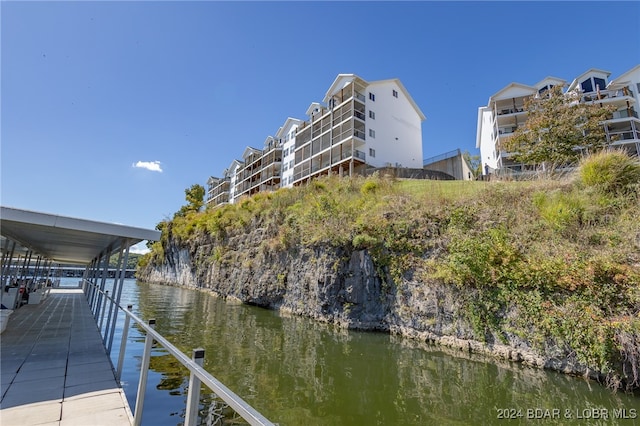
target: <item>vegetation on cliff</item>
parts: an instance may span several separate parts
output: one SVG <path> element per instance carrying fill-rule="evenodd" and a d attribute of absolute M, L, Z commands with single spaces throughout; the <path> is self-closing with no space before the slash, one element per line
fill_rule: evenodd
<path fill-rule="evenodd" d="M 584 161 L 576 174 L 562 179 L 519 182 L 448 182 L 395 180 L 377 176 L 352 178 L 329 177 L 318 179 L 305 186 L 254 195 L 235 204 L 199 211 L 187 209 L 169 221 L 158 224 L 163 237 L 139 263 L 140 270 L 165 263 L 169 241 L 195 248 L 204 239 L 218 242 L 208 262 L 225 263 L 228 237 L 257 228 L 266 229 L 259 249 L 265 252 L 293 252 L 302 246 L 330 246 L 369 251 L 379 277 L 390 292 L 402 292 L 404 283 L 411 279 L 426 287 L 441 284 L 467 290 L 463 315 L 472 327 L 474 340 L 510 344 L 514 335 L 540 353 L 552 358 L 551 347 L 591 370 L 599 372 L 611 387 L 639 388 L 640 382 L 640 166 L 620 152 L 597 154 Z"/>

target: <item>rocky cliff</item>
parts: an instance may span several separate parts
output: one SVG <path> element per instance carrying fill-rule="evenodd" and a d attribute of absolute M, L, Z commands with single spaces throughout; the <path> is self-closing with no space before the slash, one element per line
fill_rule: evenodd
<path fill-rule="evenodd" d="M 237 203 L 203 211 L 186 211 L 161 224 L 162 238 L 138 266 L 138 278 L 144 281 L 206 289 L 222 297 L 353 328 L 383 331 L 472 352 L 485 353 L 531 365 L 602 379 L 614 387 L 637 388 L 640 383 L 640 299 L 640 208 L 636 192 L 613 193 L 590 189 L 570 181 L 479 185 L 472 183 L 438 183 L 386 180 L 374 176 L 363 179 L 331 179 L 314 181 L 308 186 L 245 198 Z"/>
<path fill-rule="evenodd" d="M 433 281 L 428 285 L 415 279 L 423 271 L 413 270 L 396 283 L 383 268 L 378 267 L 368 251 L 327 246 L 297 247 L 293 250 L 271 250 L 263 243 L 268 237 L 263 229 L 256 229 L 250 233 L 234 236 L 225 241 L 200 239 L 197 243 L 181 244 L 172 240 L 167 243 L 165 263 L 156 265 L 150 265 L 138 271 L 138 278 L 147 282 L 208 289 L 220 297 L 303 316 L 356 329 L 384 331 L 457 349 L 465 352 L 486 354 L 536 367 L 548 368 L 571 374 L 587 374 L 600 379 L 599 373 L 579 364 L 569 352 L 569 348 L 564 349 L 549 341 L 543 351 L 533 349 L 529 343 L 512 332 L 503 332 L 501 337 L 491 333 L 479 337 L 466 316 L 467 302 L 476 297 L 477 290 L 458 288 Z M 511 308 L 506 317 L 518 316 L 517 309 Z"/>

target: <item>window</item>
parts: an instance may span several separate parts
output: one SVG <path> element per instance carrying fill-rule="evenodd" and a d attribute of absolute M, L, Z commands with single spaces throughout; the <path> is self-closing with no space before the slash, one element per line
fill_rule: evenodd
<path fill-rule="evenodd" d="M 606 86 L 605 80 L 600 78 L 594 77 L 594 79 L 595 87 L 600 90 L 605 90 Z"/>
<path fill-rule="evenodd" d="M 375 119 L 375 112 L 370 110 L 369 112 L 369 116 L 371 119 Z"/>
<path fill-rule="evenodd" d="M 375 130 L 371 129 L 369 129 L 369 135 L 371 138 L 375 138 Z"/>
<path fill-rule="evenodd" d="M 294 160 L 291 160 L 289 163 L 289 167 L 292 168 L 294 167 Z"/>
<path fill-rule="evenodd" d="M 369 94 L 369 98 L 371 101 L 375 101 L 375 94 L 374 94 L 370 92 Z"/>
<path fill-rule="evenodd" d="M 581 83 L 581 88 L 583 92 L 588 93 L 593 91 L 593 88 L 592 83 L 590 78 Z"/>
<path fill-rule="evenodd" d="M 288 155 L 289 149 L 287 148 L 285 149 L 284 149 L 283 153 L 283 157 L 286 157 Z"/>
<path fill-rule="evenodd" d="M 283 172 L 288 170 L 288 164 L 286 163 L 284 163 L 283 168 Z"/>
<path fill-rule="evenodd" d="M 392 90 L 392 93 L 394 97 L 398 98 L 398 92 L 396 90 Z"/>
<path fill-rule="evenodd" d="M 375 149 L 370 148 L 369 151 L 369 156 L 371 157 L 375 157 Z"/>

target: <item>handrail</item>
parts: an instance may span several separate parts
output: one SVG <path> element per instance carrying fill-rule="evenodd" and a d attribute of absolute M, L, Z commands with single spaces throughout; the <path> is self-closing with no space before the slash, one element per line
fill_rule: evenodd
<path fill-rule="evenodd" d="M 146 323 L 128 309 L 123 307 L 119 304 L 105 291 L 101 290 L 99 286 L 84 278 L 85 281 L 104 296 L 104 303 L 107 304 L 107 299 L 130 318 L 134 320 L 145 332 L 161 345 L 184 366 L 204 384 L 226 403 L 238 413 L 241 417 L 252 425 L 269 426 L 274 424 L 252 407 L 239 396 L 232 391 L 204 369 L 201 365 L 187 356 L 160 334 L 151 326 L 156 320 L 150 320 L 151 325 Z M 134 423 L 139 424 L 140 419 L 134 419 Z M 193 405 L 188 397 L 187 404 Z M 124 351 L 123 345 L 121 345 L 120 352 Z M 144 375 L 141 373 L 141 381 Z"/>

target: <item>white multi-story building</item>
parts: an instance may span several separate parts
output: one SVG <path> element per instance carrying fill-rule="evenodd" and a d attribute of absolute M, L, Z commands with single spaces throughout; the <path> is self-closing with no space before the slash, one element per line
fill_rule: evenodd
<path fill-rule="evenodd" d="M 323 100 L 324 104 L 312 103 L 306 112 L 309 119 L 299 125 L 296 136 L 293 185 L 319 175 L 334 173 L 341 175 L 351 175 L 362 172 L 369 167 L 375 168 L 389 166 L 395 167 L 422 168 L 422 136 L 421 124 L 426 118 L 398 79 L 368 82 L 353 74 L 340 74 L 329 88 Z"/>
<path fill-rule="evenodd" d="M 293 183 L 293 178 L 295 162 L 295 156 L 296 132 L 298 127 L 302 124 L 302 120 L 292 118 L 288 118 L 276 134 L 276 138 L 278 138 L 282 141 L 283 153 L 282 178 L 281 183 L 281 187 L 290 187 Z"/>
<path fill-rule="evenodd" d="M 243 163 L 234 159 L 230 166 L 223 172 L 223 176 L 220 178 L 212 176 L 207 180 L 207 188 L 206 203 L 212 205 L 217 205 L 227 203 L 235 198 L 236 177 L 238 176 L 238 170 L 242 167 Z"/>
<path fill-rule="evenodd" d="M 313 101 L 306 113 L 308 120 L 288 118 L 278 130 L 275 137 L 268 137 L 262 150 L 249 147 L 245 149 L 242 161 L 237 161 L 225 171 L 224 178 L 211 177 L 208 181 L 207 203 L 214 205 L 237 200 L 240 196 L 301 184 L 317 176 L 332 174 L 344 176 L 363 173 L 369 168 L 390 167 L 422 169 L 422 126 L 425 116 L 399 80 L 395 79 L 368 82 L 353 74 L 339 74 L 327 92 L 321 104 Z M 224 191 L 228 187 L 228 199 L 224 200 Z"/>
<path fill-rule="evenodd" d="M 591 69 L 577 77 L 567 87 L 567 81 L 556 77 L 548 77 L 533 86 L 516 83 L 512 83 L 490 97 L 488 105 L 479 108 L 477 125 L 476 146 L 480 151 L 484 175 L 497 170 L 501 172 L 507 171 L 522 172 L 529 166 L 513 162 L 512 154 L 503 149 L 505 140 L 511 137 L 517 128 L 521 127 L 527 119 L 527 112 L 524 108 L 525 100 L 533 96 L 540 95 L 554 86 L 566 87 L 566 91 L 580 91 L 580 102 L 595 102 L 612 104 L 617 108 L 612 117 L 604 123 L 607 142 L 612 146 L 621 147 L 637 157 L 640 152 L 640 121 L 637 114 L 640 109 L 640 64 L 616 79 L 609 81 L 610 72 L 596 69 Z"/>

